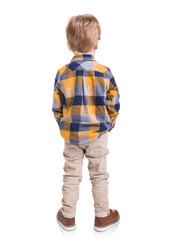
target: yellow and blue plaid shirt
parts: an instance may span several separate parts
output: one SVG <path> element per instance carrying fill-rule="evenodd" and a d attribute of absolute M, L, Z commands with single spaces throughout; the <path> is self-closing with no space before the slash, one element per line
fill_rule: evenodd
<path fill-rule="evenodd" d="M 109 131 L 115 126 L 116 118 L 118 117 L 120 108 L 119 97 L 120 97 L 118 88 L 113 75 L 108 67 L 98 63 L 95 59 L 94 55 L 88 54 L 80 54 L 74 56 L 70 62 L 58 70 L 55 78 L 53 98 L 53 104 L 52 111 L 54 112 L 54 116 L 59 126 L 61 136 L 69 143 L 77 146 L 86 145 L 94 141 L 101 136 L 104 132 Z"/>

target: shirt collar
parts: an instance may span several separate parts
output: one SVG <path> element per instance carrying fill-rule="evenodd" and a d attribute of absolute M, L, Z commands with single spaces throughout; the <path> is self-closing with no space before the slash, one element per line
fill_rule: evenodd
<path fill-rule="evenodd" d="M 96 61 L 94 55 L 90 54 L 77 54 L 79 55 L 74 55 L 74 56 L 71 61 L 71 62 L 74 61 Z"/>

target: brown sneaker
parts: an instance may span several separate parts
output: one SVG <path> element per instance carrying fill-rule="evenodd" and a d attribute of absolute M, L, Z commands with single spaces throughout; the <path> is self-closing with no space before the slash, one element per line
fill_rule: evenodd
<path fill-rule="evenodd" d="M 113 210 L 109 209 L 109 215 L 105 217 L 95 217 L 95 222 L 94 229 L 97 231 L 102 232 L 118 224 L 119 222 L 120 216 L 117 210 Z"/>
<path fill-rule="evenodd" d="M 61 209 L 60 209 L 57 214 L 57 222 L 61 225 L 64 230 L 69 231 L 75 230 L 76 226 L 75 221 L 75 217 L 71 218 L 65 218 L 62 213 Z"/>

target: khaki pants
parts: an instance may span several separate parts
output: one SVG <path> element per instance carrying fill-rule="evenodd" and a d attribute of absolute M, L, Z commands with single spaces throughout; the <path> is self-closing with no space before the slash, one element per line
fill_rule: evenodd
<path fill-rule="evenodd" d="M 75 217 L 76 211 L 76 205 L 79 198 L 79 185 L 81 181 L 82 177 L 82 168 L 84 156 L 88 159 L 88 166 L 89 174 L 92 185 L 92 193 L 94 200 L 95 216 L 100 217 L 104 217 L 108 215 L 107 212 L 109 208 L 108 199 L 108 181 L 109 175 L 107 172 L 106 157 L 109 152 L 108 145 L 108 131 L 103 133 L 100 138 L 93 142 L 88 145 L 82 146 L 77 146 L 67 143 L 64 139 L 64 148 L 63 155 L 65 159 L 63 180 L 64 182 L 62 189 L 63 196 L 62 201 L 62 212 L 65 218 L 70 218 Z"/>

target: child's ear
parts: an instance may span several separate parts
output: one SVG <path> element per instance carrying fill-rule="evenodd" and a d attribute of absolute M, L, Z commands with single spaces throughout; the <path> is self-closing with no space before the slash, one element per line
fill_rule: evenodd
<path fill-rule="evenodd" d="M 68 48 L 71 52 L 71 49 L 68 42 L 67 43 Z"/>
<path fill-rule="evenodd" d="M 99 40 L 98 40 L 94 48 L 96 51 L 98 48 Z"/>

